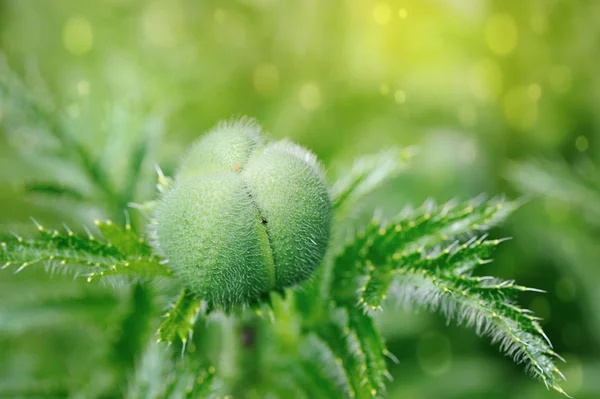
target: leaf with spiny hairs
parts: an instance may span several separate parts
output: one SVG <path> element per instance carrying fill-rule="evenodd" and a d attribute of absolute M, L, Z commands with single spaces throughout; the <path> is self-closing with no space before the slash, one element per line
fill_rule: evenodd
<path fill-rule="evenodd" d="M 40 239 L 25 239 L 18 237 L 0 243 L 0 258 L 4 263 L 4 267 L 13 266 L 17 267 L 17 272 L 29 266 L 44 262 L 48 264 L 59 264 L 63 266 L 79 264 L 103 268 L 107 268 L 123 258 L 119 252 L 108 246 L 71 233 L 65 235 L 56 231 L 52 234 L 43 232 Z"/>
<path fill-rule="evenodd" d="M 293 362 L 295 365 L 293 372 L 299 379 L 318 386 L 320 393 L 312 397 L 334 398 L 341 399 L 350 397 L 350 387 L 348 378 L 341 361 L 338 361 L 331 349 L 322 339 L 315 334 L 310 334 L 304 339 L 298 352 L 301 358 L 299 363 Z"/>
<path fill-rule="evenodd" d="M 372 317 L 356 307 L 348 309 L 349 321 L 349 328 L 355 333 L 362 351 L 364 353 L 367 367 L 366 372 L 369 382 L 374 391 L 374 396 L 380 396 L 385 390 L 385 385 L 386 379 L 391 379 L 388 372 L 385 357 L 389 353 L 377 328 Z"/>
<path fill-rule="evenodd" d="M 137 255 L 143 257 L 153 257 L 153 249 L 144 239 L 140 237 L 134 232 L 129 224 L 126 225 L 125 230 L 111 221 L 102 222 L 96 219 L 95 223 L 102 234 L 110 243 L 122 253 L 128 255 Z"/>
<path fill-rule="evenodd" d="M 111 276 L 151 277 L 171 277 L 171 272 L 162 265 L 152 260 L 153 259 L 144 260 L 140 258 L 140 259 L 128 261 L 120 261 L 100 271 L 89 273 L 87 280 L 90 282 L 100 278 Z"/>
<path fill-rule="evenodd" d="M 291 372 L 298 384 L 305 387 L 308 391 L 309 397 L 316 398 L 318 397 L 323 398 L 341 399 L 346 398 L 336 385 L 325 372 L 324 365 L 314 362 L 305 360 L 301 360 L 299 363 L 291 362 L 289 366 L 291 370 L 287 370 L 286 374 Z"/>
<path fill-rule="evenodd" d="M 393 260 L 397 265 L 401 259 L 405 265 L 420 260 L 421 254 L 439 244 L 471 234 L 473 229 L 482 230 L 488 229 L 503 220 L 519 206 L 519 202 L 509 202 L 496 198 L 488 200 L 478 198 L 461 204 L 451 202 L 440 206 L 428 202 L 418 209 L 405 211 L 391 223 L 382 224 L 375 219 L 345 247 L 334 259 L 331 286 L 332 293 L 336 301 L 354 302 L 371 298 L 369 308 L 374 309 L 379 307 L 390 283 L 393 270 L 391 266 Z M 461 264 L 457 258 L 449 264 L 456 265 Z M 457 256 L 455 251 L 444 255 Z M 360 288 L 361 296 L 357 297 Z M 469 240 L 466 245 L 472 245 Z"/>
<path fill-rule="evenodd" d="M 414 150 L 410 148 L 402 149 L 393 148 L 381 152 L 377 154 L 366 155 L 355 160 L 349 170 L 345 170 L 333 185 L 331 190 L 334 207 L 339 208 L 352 205 L 382 185 L 387 181 L 395 177 L 407 167 L 408 162 L 414 154 Z"/>
<path fill-rule="evenodd" d="M 189 386 L 186 390 L 183 397 L 186 399 L 202 399 L 209 398 L 214 392 L 213 388 L 213 384 L 215 379 L 215 371 L 214 367 L 210 366 L 208 368 L 197 371 L 195 377 L 193 374 L 191 377 Z"/>
<path fill-rule="evenodd" d="M 476 198 L 463 203 L 449 202 L 440 206 L 427 202 L 417 210 L 406 210 L 378 232 L 387 238 L 381 241 L 384 245 L 373 247 L 370 252 L 381 253 L 385 256 L 391 256 L 391 253 L 399 252 L 410 247 L 431 247 L 446 241 L 459 239 L 466 235 L 471 235 L 475 232 L 488 230 L 504 220 L 521 205 L 516 201 L 506 201 L 500 198 L 494 198 L 486 200 L 482 198 Z"/>
<path fill-rule="evenodd" d="M 380 394 L 372 384 L 367 373 L 368 365 L 367 360 L 355 331 L 350 328 L 347 313 L 342 309 L 336 309 L 328 322 L 324 323 L 317 329 L 316 333 L 325 343 L 330 349 L 336 359 L 336 362 L 340 363 L 345 371 L 350 387 L 349 396 L 360 399 L 365 398 L 373 398 Z"/>
<path fill-rule="evenodd" d="M 215 397 L 215 367 L 202 365 L 193 358 L 178 359 L 171 347 L 167 348 L 152 341 L 143 352 L 141 358 L 136 366 L 134 375 L 128 379 L 129 385 L 127 393 L 125 397 L 129 399 L 147 398 L 164 399 L 176 398 L 195 399 L 202 399 Z"/>
<path fill-rule="evenodd" d="M 90 281 L 99 277 L 122 275 L 145 277 L 170 276 L 170 270 L 160 263 L 161 259 L 152 253 L 151 247 L 135 234 L 130 228 L 124 230 L 109 222 L 103 223 L 97 222 L 98 226 L 105 236 L 105 239 L 96 238 L 90 233 L 84 234 L 76 233 L 65 227 L 65 231 L 48 230 L 38 224 L 38 238 L 26 239 L 16 236 L 0 244 L 0 259 L 3 263 L 4 268 L 14 266 L 18 272 L 29 266 L 40 263 L 44 263 L 52 268 L 59 267 L 66 270 L 67 266 L 81 265 L 89 269 L 85 273 Z"/>
<path fill-rule="evenodd" d="M 329 290 L 333 299 L 337 302 L 346 303 L 347 299 L 353 297 L 358 287 L 358 283 L 357 279 L 366 273 L 368 266 L 364 261 L 365 255 L 364 250 L 370 245 L 369 243 L 373 236 L 377 231 L 379 227 L 379 223 L 373 222 L 366 227 L 363 232 L 359 233 L 352 242 L 348 244 L 340 254 L 338 254 L 334 260 L 330 285 Z"/>
<path fill-rule="evenodd" d="M 480 266 L 487 263 L 493 250 L 503 241 L 472 237 L 474 233 L 490 229 L 519 207 L 519 202 L 507 202 L 501 199 L 476 199 L 463 204 L 449 203 L 439 207 L 429 202 L 416 210 L 407 210 L 390 224 L 383 224 L 373 221 L 333 259 L 331 293 L 336 304 L 347 308 L 352 316 L 352 306 L 358 303 L 365 312 L 380 309 L 388 293 L 408 304 L 415 303 L 439 311 L 462 324 L 475 327 L 478 334 L 491 336 L 493 342 L 499 342 L 502 351 L 512 356 L 517 363 L 525 362 L 532 373 L 544 381 L 547 386 L 564 393 L 559 384 L 560 372 L 552 362 L 557 355 L 553 350 L 536 317 L 513 304 L 514 296 L 522 291 L 538 291 L 491 277 L 475 277 L 470 274 Z M 371 384 L 377 387 L 377 379 L 372 377 Z M 365 334 L 355 333 L 359 338 Z M 439 248 L 445 242 L 446 248 Z M 367 358 L 369 353 L 363 350 Z"/>
<path fill-rule="evenodd" d="M 444 250 L 426 256 L 421 248 L 411 252 L 406 251 L 394 254 L 391 261 L 372 267 L 359 292 L 359 303 L 364 306 L 366 310 L 372 310 L 381 309 L 381 305 L 386 296 L 395 275 L 406 268 L 417 270 L 424 270 L 436 272 L 444 272 L 461 273 L 469 271 L 486 262 L 492 251 L 502 240 L 487 240 L 474 238 L 459 246 L 451 245 Z"/>
<path fill-rule="evenodd" d="M 201 308 L 201 300 L 192 293 L 185 287 L 181 292 L 176 302 L 172 307 L 165 315 L 165 317 L 158 330 L 158 342 L 165 341 L 170 344 L 180 339 L 185 344 L 190 336 Z"/>
<path fill-rule="evenodd" d="M 399 284 L 390 293 L 406 304 L 417 304 L 434 311 L 439 311 L 450 320 L 454 319 L 459 324 L 475 328 L 477 334 L 490 337 L 493 343 L 499 343 L 501 351 L 513 358 L 516 363 L 525 363 L 527 370 L 540 379 L 550 388 L 564 394 L 564 390 L 560 386 L 560 380 L 563 376 L 554 363 L 554 359 L 559 357 L 552 349 L 549 340 L 543 332 L 536 318 L 527 311 L 512 304 L 512 294 L 516 291 L 532 290 L 525 287 L 515 286 L 510 282 L 503 283 L 498 280 L 479 278 L 466 279 L 429 269 L 410 268 L 401 270 L 396 280 Z"/>

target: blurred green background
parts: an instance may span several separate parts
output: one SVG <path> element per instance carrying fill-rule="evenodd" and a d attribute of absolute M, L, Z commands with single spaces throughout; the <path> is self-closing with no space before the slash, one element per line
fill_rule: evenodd
<path fill-rule="evenodd" d="M 155 0 L 54 1 L 0 0 L 0 10 L 0 172 L 0 231 L 33 232 L 30 216 L 44 224 L 81 226 L 99 217 L 124 218 L 122 210 L 130 199 L 139 202 L 153 198 L 153 159 L 143 160 L 135 186 L 125 175 L 130 151 L 140 143 L 169 173 L 189 143 L 220 120 L 241 114 L 255 117 L 275 138 L 288 137 L 313 150 L 332 171 L 348 163 L 356 156 L 391 146 L 416 146 L 419 150 L 409 171 L 375 196 L 372 202 L 390 216 L 408 203 L 419 204 L 431 197 L 441 202 L 454 198 L 465 199 L 483 193 L 532 198 L 496 235 L 513 237 L 484 272 L 548 291 L 546 295 L 523 295 L 522 303 L 540 315 L 557 352 L 564 356 L 565 390 L 577 398 L 600 398 L 600 168 L 600 2 L 593 0 L 492 0 L 304 1 L 246 0 L 228 1 Z M 92 384 L 96 393 L 113 382 L 101 343 L 124 334 L 115 333 L 114 321 L 126 315 L 136 297 L 125 287 L 114 295 L 111 289 L 57 276 L 49 281 L 42 270 L 29 270 L 19 275 L 0 274 L 0 389 L 34 381 L 59 396 Z M 389 308 L 379 319 L 389 348 L 401 361 L 391 368 L 390 398 L 559 398 L 500 354 L 496 348 L 467 329 L 447 325 L 441 316 Z M 73 147 L 63 148 L 53 132 L 66 128 L 78 144 L 95 155 L 124 196 L 101 196 L 78 170 Z M 52 178 L 64 182 L 64 192 L 52 197 L 35 187 Z M 72 296 L 73 306 L 68 312 L 52 310 L 51 303 L 57 292 Z M 44 307 L 30 305 L 32 296 L 45 298 Z M 54 326 L 59 319 L 68 324 L 68 332 Z M 120 342 L 124 351 L 137 343 Z M 94 329 L 79 322 L 91 318 Z"/>

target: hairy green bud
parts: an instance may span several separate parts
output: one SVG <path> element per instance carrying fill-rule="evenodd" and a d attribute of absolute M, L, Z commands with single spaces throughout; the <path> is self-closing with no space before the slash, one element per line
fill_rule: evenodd
<path fill-rule="evenodd" d="M 236 122 L 223 123 L 196 142 L 183 159 L 173 185 L 160 199 L 156 216 L 157 246 L 168 260 L 171 269 L 191 290 L 212 305 L 228 307 L 255 301 L 263 294 L 271 290 L 292 286 L 310 277 L 323 258 L 328 245 L 332 215 L 331 201 L 322 169 L 314 155 L 305 149 L 286 140 L 268 143 L 262 136 L 258 125 L 251 121 L 244 120 Z"/>

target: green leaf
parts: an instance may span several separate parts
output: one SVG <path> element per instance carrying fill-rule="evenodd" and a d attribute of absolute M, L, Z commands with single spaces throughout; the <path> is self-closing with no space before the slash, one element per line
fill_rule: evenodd
<path fill-rule="evenodd" d="M 22 187 L 26 194 L 40 194 L 52 196 L 58 196 L 78 201 L 86 200 L 86 196 L 77 189 L 68 186 L 64 183 L 41 181 L 29 181 Z"/>
<path fill-rule="evenodd" d="M 339 363 L 337 363 L 335 357 L 326 343 L 311 333 L 303 342 L 299 350 L 300 357 L 299 361 L 294 362 L 290 362 L 292 366 L 292 373 L 295 379 L 309 391 L 310 397 L 315 398 L 323 398 L 342 399 L 348 397 L 349 391 L 348 381 L 345 372 Z"/>
<path fill-rule="evenodd" d="M 127 223 L 124 229 L 110 221 L 103 222 L 96 219 L 95 223 L 102 234 L 108 241 L 113 246 L 122 254 L 129 255 L 153 258 L 153 249 L 145 240 L 137 235 L 132 229 L 131 225 Z"/>
<path fill-rule="evenodd" d="M 348 170 L 343 170 L 341 175 L 333 185 L 331 189 L 331 193 L 335 208 L 349 207 L 356 203 L 382 185 L 387 181 L 395 177 L 407 167 L 408 162 L 415 152 L 410 148 L 401 150 L 396 148 L 383 151 L 377 154 L 372 154 L 358 158 Z"/>
<path fill-rule="evenodd" d="M 392 379 L 388 372 L 385 357 L 390 355 L 376 326 L 372 317 L 358 309 L 348 309 L 349 319 L 349 327 L 355 334 L 358 340 L 359 346 L 364 354 L 367 367 L 366 372 L 370 385 L 374 388 L 375 396 L 381 396 L 385 391 L 385 381 Z"/>
<path fill-rule="evenodd" d="M 384 297 L 391 280 L 392 270 L 390 266 L 393 259 L 397 263 L 401 258 L 408 262 L 420 259 L 422 253 L 442 243 L 467 237 L 475 232 L 484 231 L 499 223 L 520 206 L 519 202 L 508 202 L 498 198 L 487 200 L 479 198 L 462 204 L 451 202 L 438 206 L 430 202 L 415 210 L 408 209 L 390 223 L 384 224 L 375 219 L 356 235 L 336 257 L 334 261 L 330 289 L 335 300 L 342 303 L 353 305 L 359 301 L 359 296 L 371 296 L 373 291 L 375 298 Z M 373 304 L 376 308 L 380 306 L 374 298 Z"/>
<path fill-rule="evenodd" d="M 196 399 L 216 398 L 215 370 L 212 366 L 202 365 L 194 358 L 177 358 L 171 347 L 167 348 L 153 341 L 145 349 L 137 365 L 134 375 L 129 380 L 129 385 L 126 398 L 136 399 L 141 398 L 166 399 L 175 398 Z"/>
<path fill-rule="evenodd" d="M 170 270 L 163 266 L 160 258 L 153 254 L 150 246 L 133 232 L 130 227 L 124 230 L 110 222 L 97 223 L 99 229 L 106 235 L 105 239 L 96 238 L 91 233 L 85 234 L 74 233 L 67 227 L 64 233 L 57 230 L 48 230 L 38 224 L 39 237 L 32 239 L 27 239 L 17 236 L 6 242 L 0 243 L 0 259 L 3 263 L 2 269 L 11 266 L 17 267 L 15 272 L 19 272 L 25 268 L 38 263 L 44 263 L 52 269 L 59 268 L 66 271 L 71 265 L 84 265 L 83 273 L 87 275 L 89 281 L 101 277 L 123 275 L 142 277 L 170 276 Z"/>
<path fill-rule="evenodd" d="M 359 302 L 368 310 L 374 310 L 381 309 L 381 304 L 386 298 L 386 294 L 389 289 L 395 275 L 406 269 L 417 269 L 441 272 L 448 272 L 460 274 L 471 271 L 479 265 L 486 263 L 492 251 L 501 241 L 497 240 L 487 240 L 481 239 L 472 239 L 460 246 L 451 245 L 443 250 L 426 255 L 424 248 L 420 247 L 412 251 L 405 251 L 393 254 L 392 259 L 386 259 L 384 263 L 378 263 L 370 268 L 368 275 L 359 291 Z"/>
<path fill-rule="evenodd" d="M 0 331 L 4 334 L 19 335 L 28 330 L 41 330 L 45 331 L 56 330 L 61 331 L 72 330 L 79 326 L 87 328 L 95 326 L 99 329 L 105 329 L 104 321 L 110 318 L 119 303 L 118 297 L 105 290 L 84 290 L 79 286 L 74 286 L 57 291 L 42 293 L 37 290 L 33 291 L 34 295 L 25 295 L 2 298 L 0 305 Z"/>
<path fill-rule="evenodd" d="M 201 300 L 192 294 L 189 289 L 184 288 L 181 292 L 177 300 L 170 310 L 165 314 L 165 318 L 158 329 L 158 342 L 165 341 L 170 344 L 179 339 L 185 344 L 191 336 L 193 329 L 195 323 L 201 308 Z"/>
<path fill-rule="evenodd" d="M 502 351 L 513 358 L 516 363 L 524 363 L 527 370 L 544 382 L 546 386 L 564 394 L 564 390 L 560 386 L 560 380 L 564 378 L 554 363 L 558 355 L 553 351 L 549 341 L 539 325 L 538 320 L 529 311 L 512 304 L 512 291 L 532 290 L 524 287 L 514 286 L 512 282 L 503 282 L 495 279 L 483 278 L 458 278 L 445 274 L 438 274 L 430 270 L 412 268 L 401 271 L 403 277 L 399 279 L 399 285 L 392 290 L 392 294 L 407 304 L 417 304 L 434 311 L 439 311 L 449 319 L 468 327 L 474 327 L 478 335 L 489 336 L 493 343 L 498 343 Z"/>
<path fill-rule="evenodd" d="M 523 192 L 532 195 L 551 198 L 576 207 L 594 216 L 593 220 L 596 224 L 600 223 L 600 178 L 597 166 L 590 171 L 591 177 L 575 170 L 564 161 L 557 161 L 539 160 L 520 163 L 513 163 L 508 169 L 508 179 L 519 189 Z"/>
<path fill-rule="evenodd" d="M 351 329 L 348 315 L 344 308 L 333 310 L 329 321 L 320 325 L 316 332 L 317 334 L 330 349 L 337 364 L 342 365 L 349 385 L 349 396 L 357 398 L 373 398 L 381 394 L 373 384 L 369 377 L 368 370 L 369 364 L 356 331 Z"/>
<path fill-rule="evenodd" d="M 419 209 L 407 211 L 391 223 L 383 224 L 373 221 L 346 246 L 334 260 L 331 293 L 337 304 L 348 309 L 351 322 L 358 317 L 354 307 L 359 304 L 366 313 L 380 309 L 388 295 L 407 304 L 417 304 L 441 313 L 460 324 L 475 327 L 477 334 L 488 336 L 518 363 L 525 362 L 528 370 L 558 392 L 564 393 L 559 384 L 562 375 L 553 362 L 557 355 L 553 350 L 537 319 L 528 311 L 514 305 L 514 295 L 524 291 L 539 291 L 491 277 L 479 277 L 471 275 L 480 265 L 488 264 L 492 252 L 503 240 L 486 240 L 485 236 L 477 238 L 471 235 L 490 229 L 519 207 L 519 203 L 493 199 L 488 201 L 477 200 L 462 204 L 452 203 L 439 207 L 429 203 Z M 350 326 L 359 338 L 370 337 L 374 339 L 360 344 L 372 370 L 380 370 L 369 379 L 373 388 L 383 385 L 381 377 L 386 369 L 380 364 L 382 358 L 368 355 L 384 353 L 385 349 L 373 330 L 367 333 L 368 319 L 361 319 L 362 323 Z"/>

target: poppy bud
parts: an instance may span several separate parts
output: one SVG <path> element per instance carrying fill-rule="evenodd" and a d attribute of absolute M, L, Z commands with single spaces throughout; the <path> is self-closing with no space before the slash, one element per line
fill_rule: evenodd
<path fill-rule="evenodd" d="M 263 294 L 271 290 L 292 286 L 310 277 L 323 258 L 328 245 L 332 215 L 331 200 L 321 166 L 311 152 L 286 140 L 269 143 L 262 137 L 259 126 L 251 121 L 242 121 L 223 123 L 196 142 L 182 161 L 173 186 L 160 198 L 156 215 L 156 230 L 158 250 L 165 256 L 172 271 L 188 287 L 211 305 L 226 307 L 254 302 Z"/>

